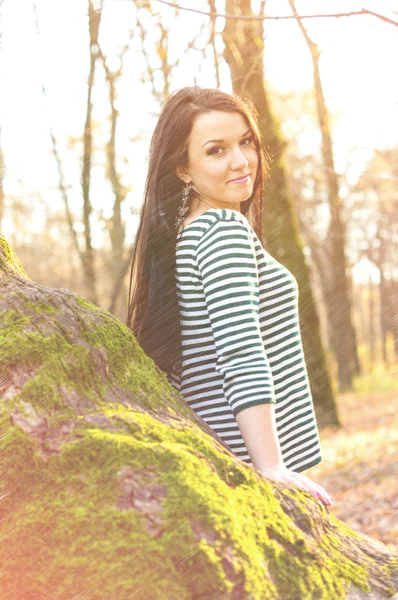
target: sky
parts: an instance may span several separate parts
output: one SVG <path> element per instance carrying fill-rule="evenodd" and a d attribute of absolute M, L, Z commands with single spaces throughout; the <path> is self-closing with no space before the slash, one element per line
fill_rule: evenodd
<path fill-rule="evenodd" d="M 31 198 L 37 210 L 29 226 L 37 229 L 43 216 L 43 204 L 61 211 L 62 203 L 57 187 L 57 173 L 51 153 L 49 130 L 50 126 L 57 139 L 73 208 L 78 212 L 82 203 L 76 150 L 70 141 L 81 136 L 84 122 L 89 60 L 87 24 L 87 2 L 83 0 L 35 0 L 36 12 L 32 0 L 3 0 L 0 13 L 2 36 L 0 42 L 0 133 L 6 168 L 4 184 L 6 194 Z M 333 131 L 335 165 L 338 172 L 360 173 L 373 148 L 391 147 L 397 143 L 398 119 L 398 82 L 395 59 L 398 55 L 398 29 L 371 16 L 305 20 L 311 36 L 321 47 L 321 76 L 328 108 L 334 114 Z M 141 75 L 146 68 L 140 40 L 137 36 L 130 44 L 131 50 L 124 72 L 118 103 L 119 114 L 118 147 L 125 160 L 119 167 L 126 173 L 124 182 L 132 188 L 125 207 L 125 218 L 129 219 L 130 207 L 140 207 L 146 171 L 148 146 L 159 108 L 151 93 L 149 84 L 142 84 Z M 313 88 L 312 66 L 307 46 L 294 20 L 268 20 L 266 24 L 265 47 L 265 75 L 272 89 L 294 94 Z M 176 20 L 173 10 L 153 0 L 153 6 L 162 14 L 165 25 L 171 29 L 170 62 L 180 60 L 171 80 L 172 90 L 196 83 L 210 88 L 216 85 L 210 51 L 205 58 L 198 52 L 185 52 L 187 44 L 198 32 L 206 17 L 182 11 Z M 102 13 L 101 45 L 111 60 L 110 66 L 117 67 L 120 48 L 127 40 L 134 21 L 135 8 L 131 0 L 106 0 Z M 335 13 L 361 9 L 358 2 L 346 0 L 297 0 L 296 5 L 300 14 Z M 110 190 L 103 178 L 102 155 L 97 153 L 97 166 L 92 172 L 94 206 L 106 215 L 111 205 Z M 104 123 L 109 113 L 105 86 L 99 71 L 94 91 L 94 119 Z M 392 0 L 363 0 L 362 6 L 398 19 L 397 3 Z M 266 15 L 292 14 L 286 0 L 267 0 Z M 206 0 L 179 0 L 180 5 L 207 10 Z M 221 70 L 222 90 L 232 91 L 228 70 L 225 64 Z M 148 34 L 146 45 L 149 53 L 153 45 L 151 20 L 148 16 L 145 23 Z M 319 140 L 308 137 L 306 152 L 318 151 Z M 96 138 L 99 145 L 106 142 L 106 130 Z M 218 0 L 217 11 L 224 12 L 224 1 Z M 217 28 L 221 32 L 225 19 L 217 19 Z M 140 142 L 131 141 L 139 132 L 143 138 Z M 204 44 L 207 38 L 205 32 L 197 41 Z M 253 8 L 257 9 L 260 2 L 253 0 Z M 152 65 L 156 66 L 156 57 L 151 56 Z M 96 245 L 102 244 L 100 233 Z M 5 218 L 5 229 L 11 225 Z"/>

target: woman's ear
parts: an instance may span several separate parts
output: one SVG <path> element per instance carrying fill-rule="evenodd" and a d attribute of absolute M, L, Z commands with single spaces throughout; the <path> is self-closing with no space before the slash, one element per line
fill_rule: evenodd
<path fill-rule="evenodd" d="M 181 167 L 182 166 L 177 166 L 176 171 L 175 170 L 177 177 L 178 177 L 185 183 L 190 183 L 191 181 L 191 179 L 185 168 Z"/>

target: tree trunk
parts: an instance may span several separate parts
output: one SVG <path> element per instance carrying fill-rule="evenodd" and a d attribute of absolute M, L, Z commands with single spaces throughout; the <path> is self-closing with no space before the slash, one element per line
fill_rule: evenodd
<path fill-rule="evenodd" d="M 108 66 L 107 61 L 100 47 L 100 55 L 109 89 L 109 99 L 111 112 L 110 119 L 110 135 L 106 146 L 107 166 L 107 175 L 110 181 L 114 197 L 113 213 L 111 217 L 107 222 L 111 244 L 111 256 L 108 265 L 109 271 L 113 276 L 111 291 L 108 301 L 108 310 L 113 313 L 115 309 L 118 296 L 122 287 L 124 277 L 128 269 L 128 265 L 130 261 L 130 254 L 126 259 L 125 254 L 125 226 L 122 220 L 122 205 L 127 196 L 128 188 L 122 185 L 121 178 L 117 170 L 116 143 L 116 138 L 117 122 L 119 113 L 116 107 L 116 83 L 122 72 L 122 66 L 116 71 L 112 72 Z"/>
<path fill-rule="evenodd" d="M 376 359 L 376 336 L 375 325 L 374 286 L 372 281 L 372 277 L 373 276 L 369 275 L 368 282 L 368 319 L 369 351 L 369 372 L 372 372 Z"/>
<path fill-rule="evenodd" d="M 0 335 L 2 354 L 0 373 L 0 445 L 2 464 L 0 517 L 2 525 L 0 596 L 4 600 L 69 599 L 100 600 L 249 599 L 311 600 L 325 598 L 389 598 L 398 591 L 398 559 L 381 543 L 351 530 L 310 494 L 295 487 L 272 481 L 236 457 L 189 406 L 141 349 L 130 330 L 109 313 L 63 289 L 52 290 L 29 280 L 5 239 L 0 236 Z"/>
<path fill-rule="evenodd" d="M 384 271 L 384 240 L 380 240 L 380 251 L 379 260 L 377 264 L 380 276 L 380 283 L 378 289 L 379 293 L 380 315 L 381 345 L 383 362 L 388 366 L 387 342 L 388 324 L 388 316 L 391 311 L 389 305 L 389 298 Z"/>
<path fill-rule="evenodd" d="M 271 110 L 266 92 L 263 74 L 263 23 L 259 21 L 243 21 L 228 19 L 223 32 L 225 48 L 224 55 L 230 68 L 234 90 L 240 95 L 249 98 L 254 104 L 259 114 L 259 123 L 264 145 L 273 157 L 270 180 L 267 181 L 264 201 L 265 215 L 263 227 L 266 249 L 279 261 L 293 273 L 297 280 L 299 288 L 299 313 L 303 344 L 317 419 L 320 426 L 333 425 L 340 425 L 331 378 L 320 334 L 319 319 L 310 284 L 309 270 L 306 264 L 296 218 L 294 213 L 282 156 L 284 146 L 274 117 Z M 252 15 L 250 0 L 226 0 L 226 10 L 228 14 Z"/>
<path fill-rule="evenodd" d="M 85 247 L 83 257 L 83 267 L 89 300 L 97 304 L 96 275 L 94 261 L 94 250 L 92 246 L 91 221 L 92 208 L 90 198 L 90 179 L 92 152 L 92 92 L 94 81 L 95 64 L 99 54 L 98 37 L 101 15 L 101 11 L 95 11 L 92 1 L 88 0 L 89 33 L 90 39 L 90 66 L 88 82 L 86 113 L 83 141 L 82 187 L 83 199 L 83 219 Z"/>
<path fill-rule="evenodd" d="M 395 313 L 394 312 L 393 279 L 389 280 L 386 278 L 385 274 L 388 264 L 387 260 L 388 250 L 387 243 L 383 236 L 378 235 L 379 247 L 378 260 L 375 262 L 379 270 L 380 277 L 379 292 L 381 341 L 383 361 L 388 365 L 387 340 L 387 336 L 390 331 L 394 334 L 394 329 L 393 325 Z M 395 336 L 397 333 L 395 330 Z"/>
<path fill-rule="evenodd" d="M 329 116 L 323 92 L 319 67 L 319 48 L 310 38 L 297 13 L 294 0 L 288 0 L 310 51 L 313 66 L 315 94 L 320 130 L 322 137 L 322 150 L 331 216 L 330 228 L 328 234 L 331 258 L 330 263 L 332 274 L 331 284 L 325 296 L 330 304 L 330 311 L 333 339 L 332 343 L 338 366 L 339 391 L 344 392 L 352 389 L 352 381 L 353 375 L 358 375 L 360 370 L 356 344 L 356 337 L 351 313 L 350 294 L 350 288 L 347 276 L 345 251 L 346 239 L 345 228 L 341 211 L 338 178 L 334 166 L 331 135 L 329 121 Z"/>
<path fill-rule="evenodd" d="M 394 349 L 395 356 L 398 360 L 398 314 L 395 309 L 394 313 L 394 306 L 396 306 L 396 300 L 398 296 L 398 281 L 394 279 L 392 275 L 389 284 L 389 288 L 390 300 L 389 305 L 391 309 L 391 317 L 389 330 L 393 333 Z"/>
<path fill-rule="evenodd" d="M 326 345 L 328 352 L 332 352 L 330 345 L 332 336 L 331 331 L 330 305 L 325 296 L 325 291 L 328 289 L 330 277 L 330 271 L 327 267 L 328 263 L 328 254 L 324 244 L 316 240 L 310 229 L 302 218 L 301 223 L 301 227 L 304 231 L 307 245 L 310 249 L 311 255 L 312 269 L 314 273 L 317 273 L 320 284 L 319 287 L 322 299 L 322 304 L 326 315 L 325 322 L 326 336 L 325 334 Z"/>

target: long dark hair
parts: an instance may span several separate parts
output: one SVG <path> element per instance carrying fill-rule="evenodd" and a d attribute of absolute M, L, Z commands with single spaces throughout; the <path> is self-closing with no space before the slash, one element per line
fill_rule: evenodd
<path fill-rule="evenodd" d="M 257 120 L 258 114 L 251 101 L 214 89 L 193 86 L 183 88 L 171 94 L 164 103 L 150 143 L 149 162 L 142 209 L 134 246 L 130 278 L 127 324 L 146 354 L 151 357 L 159 368 L 170 376 L 174 364 L 181 357 L 181 341 L 180 318 L 175 276 L 175 261 L 176 238 L 175 220 L 181 202 L 182 182 L 176 173 L 176 166 L 188 166 L 188 139 L 196 118 L 203 113 L 213 111 L 239 112 L 252 130 L 259 160 L 252 196 L 241 204 L 240 209 L 249 221 L 261 241 L 262 196 L 265 178 L 269 171 L 268 155 L 262 146 Z"/>

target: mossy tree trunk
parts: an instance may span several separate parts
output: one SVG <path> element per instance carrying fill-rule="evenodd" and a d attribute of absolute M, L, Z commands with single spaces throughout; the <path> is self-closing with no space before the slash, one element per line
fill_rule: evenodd
<path fill-rule="evenodd" d="M 249 98 L 254 104 L 259 114 L 259 123 L 264 145 L 272 156 L 270 179 L 267 181 L 264 199 L 264 215 L 263 230 L 267 250 L 295 275 L 299 288 L 299 311 L 304 350 L 318 424 L 322 426 L 331 425 L 340 425 L 331 377 L 320 333 L 320 324 L 315 302 L 311 288 L 309 269 L 306 263 L 296 217 L 294 211 L 283 160 L 283 150 L 284 146 L 277 122 L 271 110 L 263 74 L 264 54 L 264 34 L 262 21 L 237 20 L 228 19 L 222 34 L 225 46 L 224 55 L 230 68 L 234 90 L 240 95 Z M 252 16 L 251 0 L 226 0 L 226 14 Z"/>
<path fill-rule="evenodd" d="M 111 315 L 66 290 L 52 290 L 30 281 L 4 238 L 0 237 L 0 341 L 1 345 L 0 386 L 1 499 L 0 592 L 1 600 L 71 600 L 145 600 L 278 599 L 289 600 L 389 598 L 397 591 L 398 561 L 383 544 L 352 531 L 306 491 L 271 481 L 232 454 L 211 429 L 192 410 L 140 348 L 130 330 Z"/>
<path fill-rule="evenodd" d="M 3 152 L 1 146 L 1 137 L 0 140 L 0 228 L 1 228 L 4 215 L 4 188 L 3 184 L 4 178 L 4 157 Z"/>

